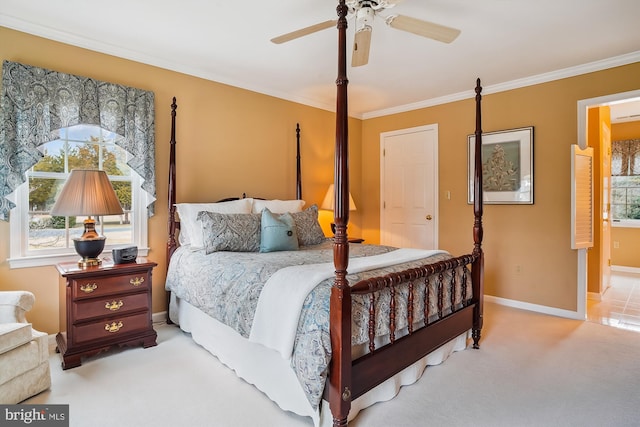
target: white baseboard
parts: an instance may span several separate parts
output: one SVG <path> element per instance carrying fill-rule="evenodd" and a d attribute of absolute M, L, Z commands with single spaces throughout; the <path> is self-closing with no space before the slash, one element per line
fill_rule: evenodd
<path fill-rule="evenodd" d="M 579 320 L 585 320 L 584 318 L 580 317 L 576 311 L 573 311 L 529 303 L 497 297 L 489 295 L 484 296 L 485 301 L 492 302 L 501 305 L 525 310 L 545 314 L 561 317 Z"/>
<path fill-rule="evenodd" d="M 152 323 L 155 324 L 166 323 L 167 316 L 167 312 L 166 311 L 162 311 L 162 312 L 153 313 L 152 316 Z"/>
<path fill-rule="evenodd" d="M 636 267 L 620 266 L 613 265 L 612 267 L 611 265 L 611 271 L 619 272 L 636 274 L 640 274 L 640 268 Z"/>
<path fill-rule="evenodd" d="M 602 301 L 602 296 L 600 293 L 596 292 L 589 292 L 587 293 L 587 297 L 589 300 L 598 301 Z"/>
<path fill-rule="evenodd" d="M 519 301 L 502 298 L 489 295 L 485 295 L 485 301 L 493 302 L 497 304 L 530 311 L 578 320 L 586 320 L 578 315 L 577 311 L 573 311 L 523 302 Z M 635 274 L 640 274 L 640 268 L 635 267 L 619 266 L 611 266 L 611 271 L 616 272 Z M 602 295 L 598 293 L 588 292 L 586 297 L 591 300 L 601 301 Z"/>
<path fill-rule="evenodd" d="M 489 295 L 485 295 L 485 301 L 491 302 L 497 304 L 514 308 L 556 316 L 580 320 L 586 320 L 578 317 L 578 312 L 551 307 L 514 300 L 497 297 Z M 152 313 L 152 322 L 155 324 L 161 324 L 166 323 L 166 311 Z M 48 336 L 50 353 L 51 352 L 55 351 L 56 345 L 55 333 Z M 616 271 L 626 271 L 630 273 L 629 269 L 636 270 L 631 272 L 636 272 L 640 273 L 640 269 L 634 269 L 630 267 L 616 267 Z M 624 268 L 624 270 L 617 270 L 617 268 Z M 588 298 L 592 298 L 590 294 Z"/>

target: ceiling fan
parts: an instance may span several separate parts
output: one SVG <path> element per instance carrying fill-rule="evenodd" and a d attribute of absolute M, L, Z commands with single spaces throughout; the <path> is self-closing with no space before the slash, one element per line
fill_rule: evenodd
<path fill-rule="evenodd" d="M 352 67 L 362 66 L 368 63 L 374 17 L 379 16 L 390 27 L 446 43 L 450 43 L 455 40 L 460 33 L 460 30 L 400 14 L 383 16 L 382 12 L 393 7 L 402 0 L 347 0 L 345 3 L 348 8 L 348 19 L 355 18 L 355 34 L 352 58 Z M 270 39 L 274 43 L 279 44 L 287 42 L 337 25 L 337 20 L 329 20 Z"/>

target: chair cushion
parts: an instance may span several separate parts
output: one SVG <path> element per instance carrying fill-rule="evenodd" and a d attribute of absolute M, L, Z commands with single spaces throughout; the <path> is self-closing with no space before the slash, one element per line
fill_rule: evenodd
<path fill-rule="evenodd" d="M 4 323 L 0 325 L 0 354 L 5 353 L 26 343 L 32 340 L 32 326 L 28 323 Z"/>

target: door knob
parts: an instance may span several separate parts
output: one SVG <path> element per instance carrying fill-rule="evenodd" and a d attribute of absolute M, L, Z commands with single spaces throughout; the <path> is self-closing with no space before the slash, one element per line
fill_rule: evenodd
<path fill-rule="evenodd" d="M 426 215 L 426 220 L 432 220 L 432 216 L 430 215 Z"/>

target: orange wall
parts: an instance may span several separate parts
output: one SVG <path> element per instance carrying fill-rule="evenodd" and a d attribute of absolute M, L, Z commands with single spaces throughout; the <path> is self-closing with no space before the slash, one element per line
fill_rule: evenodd
<path fill-rule="evenodd" d="M 639 89 L 640 62 L 626 66 L 483 96 L 483 131 L 488 132 L 534 125 L 534 205 L 486 205 L 484 209 L 485 293 L 497 297 L 573 311 L 577 309 L 577 252 L 570 249 L 570 144 L 577 144 L 577 101 Z M 379 241 L 379 134 L 383 132 L 430 124 L 439 124 L 439 183 L 440 247 L 455 253 L 471 251 L 473 212 L 466 200 L 467 135 L 473 133 L 475 126 L 473 100 L 465 100 L 394 115 L 366 120 L 363 124 L 362 160 L 363 166 L 362 186 L 367 189 L 368 198 L 360 202 L 366 212 L 362 220 L 363 236 L 369 243 Z M 446 191 L 451 191 L 451 200 L 446 199 Z M 470 91 L 475 82 L 469 82 Z"/>
<path fill-rule="evenodd" d="M 612 265 L 617 266 L 640 268 L 640 228 L 616 227 L 612 227 L 611 242 Z M 634 121 L 632 122 L 618 123 L 612 125 L 612 140 L 636 139 L 640 138 L 640 121 Z M 617 249 L 613 243 L 618 242 Z"/>
<path fill-rule="evenodd" d="M 267 198 L 295 198 L 295 126 L 298 121 L 301 127 L 301 151 L 303 178 L 303 197 L 308 204 L 321 203 L 329 184 L 333 181 L 333 159 L 335 135 L 335 115 L 330 112 L 127 60 L 71 46 L 0 27 L 0 60 L 9 60 L 150 90 L 155 93 L 156 122 L 156 162 L 157 192 L 156 215 L 149 220 L 149 258 L 159 263 L 153 275 L 153 312 L 165 311 L 164 283 L 166 267 L 165 256 L 167 221 L 168 154 L 170 134 L 170 106 L 173 96 L 177 96 L 177 182 L 179 201 L 211 201 L 244 193 Z M 9 255 L 9 223 L 0 221 L 0 290 L 26 289 L 36 294 L 36 305 L 28 317 L 37 329 L 51 333 L 59 331 L 58 274 L 53 266 L 17 269 L 10 269 L 6 260 Z M 350 123 L 352 173 L 359 174 L 362 162 L 358 159 L 361 136 L 361 121 L 353 119 Z M 359 234 L 357 211 L 352 216 L 350 226 L 354 235 Z M 355 197 L 359 197 L 359 178 L 352 186 Z M 324 226 L 327 230 L 331 215 L 323 213 Z"/>
<path fill-rule="evenodd" d="M 320 203 L 333 176 L 333 162 L 335 118 L 333 113 L 201 79 L 51 41 L 0 27 L 0 58 L 152 90 L 156 97 L 156 170 L 158 198 L 155 215 L 149 222 L 150 257 L 160 265 L 154 270 L 153 312 L 165 310 L 164 278 L 165 269 L 167 165 L 171 98 L 177 96 L 178 189 L 179 201 L 208 201 L 243 193 L 271 198 L 291 198 L 295 196 L 295 123 L 299 121 L 302 131 L 303 197 L 310 203 Z M 577 141 L 576 105 L 578 100 L 637 89 L 640 63 L 485 96 L 483 103 L 483 129 L 493 131 L 531 125 L 535 127 L 534 157 L 535 205 L 485 205 L 486 293 L 498 297 L 570 310 L 576 309 L 577 255 L 570 248 L 570 145 Z M 379 133 L 435 123 L 439 125 L 440 246 L 454 253 L 471 251 L 473 210 L 466 202 L 466 136 L 474 131 L 474 100 L 465 100 L 409 112 L 365 120 L 349 120 L 351 189 L 358 210 L 351 214 L 349 235 L 364 237 L 368 243 L 379 243 Z M 29 317 L 37 329 L 53 333 L 59 329 L 58 276 L 53 266 L 10 270 L 5 259 L 9 256 L 8 223 L 0 222 L 0 289 L 28 289 L 36 294 L 36 306 Z M 451 191 L 451 201 L 445 198 L 446 191 Z M 320 219 L 327 223 L 327 214 Z M 470 91 L 475 82 L 469 81 Z"/>

